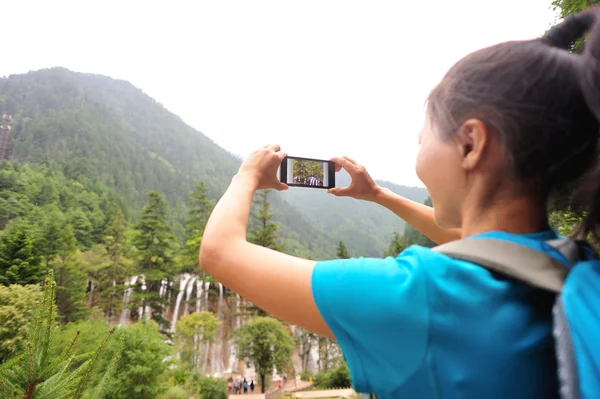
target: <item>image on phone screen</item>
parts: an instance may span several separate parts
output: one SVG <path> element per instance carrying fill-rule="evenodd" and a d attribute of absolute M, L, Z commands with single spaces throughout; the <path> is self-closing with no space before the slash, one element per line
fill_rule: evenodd
<path fill-rule="evenodd" d="M 324 160 L 295 157 L 286 157 L 282 162 L 279 169 L 279 177 L 281 181 L 291 186 L 317 188 L 330 188 L 335 187 L 335 166 L 333 162 Z"/>

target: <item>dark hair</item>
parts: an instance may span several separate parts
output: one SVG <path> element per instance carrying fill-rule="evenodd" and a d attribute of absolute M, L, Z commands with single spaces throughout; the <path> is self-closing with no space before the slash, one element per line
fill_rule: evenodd
<path fill-rule="evenodd" d="M 471 53 L 454 65 L 430 94 L 427 104 L 428 114 L 437 130 L 445 137 L 451 138 L 465 121 L 472 118 L 481 120 L 490 132 L 499 138 L 507 153 L 507 171 L 513 179 L 524 182 L 537 195 L 548 195 L 580 179 L 597 161 L 597 149 L 600 125 L 600 7 L 592 7 L 565 20 L 548 31 L 544 37 L 534 40 L 506 42 Z M 596 232 L 600 221 L 600 164 L 595 169 L 583 185 L 587 214 L 585 225 L 586 232 Z M 582 53 L 572 53 L 565 50 L 586 33 L 589 33 Z"/>

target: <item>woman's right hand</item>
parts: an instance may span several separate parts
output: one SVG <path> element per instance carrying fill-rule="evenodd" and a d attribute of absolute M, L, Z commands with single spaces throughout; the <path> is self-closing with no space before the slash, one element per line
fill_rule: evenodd
<path fill-rule="evenodd" d="M 372 201 L 373 202 L 382 189 L 370 176 L 364 167 L 348 157 L 344 156 L 345 157 L 335 157 L 330 160 L 336 164 L 336 172 L 339 172 L 343 168 L 348 172 L 352 179 L 350 185 L 344 188 L 338 187 L 328 189 L 327 192 L 337 196 L 348 196 L 357 199 Z"/>

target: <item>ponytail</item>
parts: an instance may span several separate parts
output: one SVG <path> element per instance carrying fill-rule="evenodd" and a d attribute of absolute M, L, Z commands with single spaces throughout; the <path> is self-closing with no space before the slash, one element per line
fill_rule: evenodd
<path fill-rule="evenodd" d="M 600 124 L 600 6 L 593 6 L 582 12 L 568 17 L 560 24 L 550 29 L 542 39 L 546 43 L 553 47 L 564 49 L 569 49 L 574 42 L 587 34 L 581 54 L 577 54 L 575 62 L 580 73 L 579 82 L 581 90 L 590 111 Z M 587 174 L 576 194 L 575 204 L 581 207 L 585 211 L 586 215 L 578 235 L 585 237 L 592 234 L 596 239 L 600 239 L 600 159 L 596 156 L 595 164 Z"/>

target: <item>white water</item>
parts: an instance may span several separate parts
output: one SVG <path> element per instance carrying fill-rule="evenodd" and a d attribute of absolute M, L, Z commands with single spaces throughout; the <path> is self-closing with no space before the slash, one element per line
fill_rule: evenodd
<path fill-rule="evenodd" d="M 307 363 L 308 367 L 307 366 L 308 371 L 314 371 L 318 370 L 318 365 L 320 358 L 318 348 L 316 344 L 312 344 L 310 349 Z"/>
<path fill-rule="evenodd" d="M 134 276 L 129 280 L 125 280 L 125 286 L 129 286 L 124 293 L 124 297 L 123 301 L 124 305 L 120 315 L 119 325 L 122 325 L 129 321 L 131 316 L 131 311 L 127 306 L 130 300 L 133 289 L 137 281 L 138 276 Z"/>
<path fill-rule="evenodd" d="M 192 275 L 187 273 L 181 276 L 179 292 L 176 299 L 176 302 L 171 321 L 170 331 L 173 333 L 176 331 L 176 323 L 178 319 L 180 306 L 181 305 L 181 301 L 185 292 L 185 288 L 188 282 L 192 277 Z"/>
<path fill-rule="evenodd" d="M 217 334 L 216 340 L 212 346 L 212 352 L 211 356 L 212 362 L 212 367 L 211 374 L 215 375 L 219 375 L 223 372 L 225 368 L 224 363 L 222 356 L 222 338 L 224 323 L 224 311 L 223 306 L 224 292 L 222 283 L 217 283 L 219 288 L 219 297 L 217 313 L 217 318 L 221 323 L 218 329 Z"/>
<path fill-rule="evenodd" d="M 187 284 L 186 291 L 185 303 L 183 315 L 185 316 L 189 314 L 189 303 L 194 288 L 195 282 L 198 278 L 198 277 L 194 275 L 189 281 Z"/>

